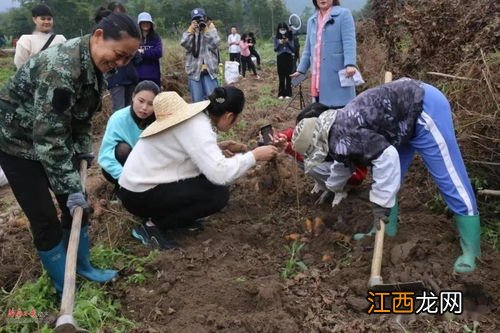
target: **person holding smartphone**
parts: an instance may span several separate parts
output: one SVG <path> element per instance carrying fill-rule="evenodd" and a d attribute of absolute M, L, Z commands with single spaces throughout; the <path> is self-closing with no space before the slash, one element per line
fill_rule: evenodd
<path fill-rule="evenodd" d="M 283 22 L 278 24 L 274 41 L 274 49 L 277 54 L 277 68 L 279 79 L 279 84 L 278 99 L 288 99 L 292 97 L 291 80 L 290 74 L 293 72 L 293 57 L 295 50 L 293 36 L 287 24 Z"/>

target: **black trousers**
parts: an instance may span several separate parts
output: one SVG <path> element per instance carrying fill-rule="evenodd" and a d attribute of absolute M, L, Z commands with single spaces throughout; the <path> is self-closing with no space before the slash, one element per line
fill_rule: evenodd
<path fill-rule="evenodd" d="M 162 229 L 182 227 L 191 223 L 195 220 L 201 218 L 211 215 L 223 209 L 226 205 L 229 199 L 229 192 L 228 187 L 213 184 L 203 175 L 167 184 L 161 184 L 151 189 L 144 192 L 132 192 L 122 187 L 119 191 L 118 195 L 126 209 L 131 213 L 137 216 L 145 218 L 151 218 L 155 225 Z"/>
<path fill-rule="evenodd" d="M 290 75 L 292 74 L 293 68 L 293 55 L 289 53 L 283 53 L 277 56 L 277 62 L 279 81 L 279 91 L 278 96 L 283 96 L 283 97 L 287 96 L 292 97 L 291 80 Z"/>
<path fill-rule="evenodd" d="M 47 251 L 59 244 L 62 238 L 62 228 L 70 229 L 72 220 L 69 210 L 66 205 L 67 199 L 69 194 L 63 194 L 55 195 L 56 200 L 61 211 L 61 219 L 59 219 L 57 211 L 52 199 L 50 191 L 50 185 L 43 166 L 40 162 L 17 157 L 4 153 L 0 151 L 0 164 L 7 178 L 18 203 L 27 217 L 29 221 L 35 247 L 41 251 Z M 85 215 L 82 224 L 87 224 L 88 219 Z"/>
<path fill-rule="evenodd" d="M 242 76 L 245 77 L 247 68 L 248 68 L 249 72 L 251 70 L 256 77 L 257 74 L 256 69 L 254 64 L 251 58 L 251 56 L 241 56 L 242 72 Z"/>
<path fill-rule="evenodd" d="M 125 163 L 129 155 L 132 150 L 131 146 L 124 142 L 120 142 L 115 148 L 115 157 L 118 162 L 123 166 Z M 114 185 L 115 185 L 115 190 L 117 191 L 119 186 L 118 181 L 118 179 L 116 179 L 103 169 L 102 168 L 102 172 L 105 179 Z"/>
<path fill-rule="evenodd" d="M 240 74 L 241 72 L 241 60 L 240 53 L 229 53 L 229 57 L 230 61 L 235 61 L 239 63 L 240 63 L 240 66 L 238 67 Z"/>
<path fill-rule="evenodd" d="M 260 66 L 261 62 L 260 54 L 256 51 L 255 46 L 250 46 L 249 49 L 251 53 L 251 55 L 255 56 L 256 58 L 257 66 Z"/>

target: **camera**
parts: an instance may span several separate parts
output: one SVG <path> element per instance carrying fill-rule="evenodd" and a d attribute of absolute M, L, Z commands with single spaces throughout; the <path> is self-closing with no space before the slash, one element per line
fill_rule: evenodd
<path fill-rule="evenodd" d="M 250 38 L 249 38 L 245 41 L 248 43 L 252 43 L 252 39 Z"/>
<path fill-rule="evenodd" d="M 198 24 L 201 30 L 202 29 L 206 28 L 207 25 L 205 20 L 204 17 L 203 17 L 199 16 L 201 17 L 196 17 L 194 18 Z"/>

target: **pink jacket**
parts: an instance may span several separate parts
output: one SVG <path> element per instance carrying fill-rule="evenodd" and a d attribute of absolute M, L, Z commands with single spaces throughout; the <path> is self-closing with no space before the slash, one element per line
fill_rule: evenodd
<path fill-rule="evenodd" d="M 250 52 L 248 43 L 245 41 L 241 40 L 240 43 L 240 52 L 241 56 L 245 56 L 246 57 L 250 56 L 251 53 Z"/>

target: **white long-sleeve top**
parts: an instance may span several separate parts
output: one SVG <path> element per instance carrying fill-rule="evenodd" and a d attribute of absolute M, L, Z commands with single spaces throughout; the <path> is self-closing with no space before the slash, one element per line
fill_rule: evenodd
<path fill-rule="evenodd" d="M 212 128 L 210 119 L 206 114 L 201 113 L 171 128 L 149 137 L 141 138 L 133 149 L 124 166 L 119 182 L 121 186 L 130 191 L 137 192 L 144 192 L 160 184 L 176 182 L 184 179 L 193 178 L 203 174 L 214 184 L 226 185 L 234 181 L 255 165 L 256 161 L 252 152 L 248 152 L 244 154 L 238 154 L 230 158 L 225 157 L 217 144 L 217 136 Z"/>
<path fill-rule="evenodd" d="M 389 146 L 384 150 L 380 156 L 372 161 L 372 177 L 373 181 L 369 195 L 370 201 L 383 207 L 390 208 L 394 206 L 397 194 L 400 188 L 401 180 L 401 173 L 399 155 L 394 146 Z M 352 170 L 341 163 L 334 161 L 330 166 L 330 174 L 325 182 L 326 188 L 333 192 L 342 192 L 349 179 L 352 175 Z M 322 163 L 320 172 L 325 174 L 325 169 L 328 166 Z"/>
<path fill-rule="evenodd" d="M 241 36 L 238 34 L 229 34 L 228 37 L 229 53 L 240 53 L 240 44 Z"/>
<path fill-rule="evenodd" d="M 31 56 L 32 56 L 40 52 L 42 48 L 48 40 L 52 34 L 35 31 L 34 30 L 33 34 L 27 35 L 22 35 L 16 44 L 16 49 L 14 58 L 14 62 L 18 70 Z M 66 41 L 66 38 L 62 35 L 56 35 L 51 43 L 49 47 Z"/>

